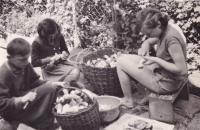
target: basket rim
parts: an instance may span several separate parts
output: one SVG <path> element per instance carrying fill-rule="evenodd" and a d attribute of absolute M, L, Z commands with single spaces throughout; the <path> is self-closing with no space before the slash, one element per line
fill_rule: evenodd
<path fill-rule="evenodd" d="M 66 114 L 58 114 L 55 112 L 55 108 L 52 109 L 52 111 L 54 115 L 54 116 L 59 117 L 65 117 L 76 116 L 86 112 L 92 108 L 95 107 L 95 106 L 97 102 L 98 101 L 95 102 L 90 106 L 85 109 L 79 110 L 78 112 L 74 112 L 73 114 L 73 112 L 69 112 Z"/>
<path fill-rule="evenodd" d="M 80 89 L 73 87 L 67 87 L 60 89 L 57 93 L 57 97 L 59 93 L 59 92 L 63 90 L 64 89 L 68 88 L 71 89 L 76 89 L 82 92 L 86 95 L 87 95 L 88 98 L 93 102 L 91 106 L 90 106 L 85 109 L 80 110 L 77 112 L 69 112 L 66 114 L 57 114 L 55 111 L 55 109 L 57 108 L 53 107 L 52 111 L 55 116 L 63 117 L 70 116 L 75 116 L 83 113 L 88 111 L 88 110 L 92 108 L 97 104 L 98 105 L 96 98 L 93 98 L 93 99 L 86 93 Z"/>
<path fill-rule="evenodd" d="M 91 66 L 84 63 L 81 63 L 81 64 L 86 66 L 89 67 L 93 68 L 100 69 L 112 68 L 116 68 L 116 66 L 114 67 L 101 67 Z"/>
<path fill-rule="evenodd" d="M 124 50 L 123 50 L 109 46 L 104 46 L 106 47 L 101 47 L 97 49 L 97 50 L 90 53 L 84 56 L 83 58 L 84 59 L 84 57 L 90 55 L 90 54 L 94 54 L 100 51 L 107 49 L 111 49 L 115 51 L 121 51 L 125 53 L 125 54 L 128 53 Z M 114 68 L 112 69 L 117 68 L 117 66 L 111 67 L 99 67 L 88 65 L 84 62 L 83 63 L 83 59 L 82 62 L 81 60 L 79 64 L 89 67 L 94 68 L 101 69 L 112 68 Z"/>

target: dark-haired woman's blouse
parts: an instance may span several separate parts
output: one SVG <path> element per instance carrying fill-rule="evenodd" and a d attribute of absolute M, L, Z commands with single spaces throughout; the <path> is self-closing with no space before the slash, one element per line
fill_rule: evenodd
<path fill-rule="evenodd" d="M 61 63 L 50 67 L 47 65 L 42 65 L 42 59 L 46 59 L 45 58 L 54 56 L 56 53 L 61 55 L 62 51 L 66 51 L 69 55 L 69 52 L 65 41 L 63 35 L 58 34 L 54 39 L 54 43 L 53 45 L 48 42 L 49 41 L 44 41 L 42 40 L 38 37 L 33 41 L 32 46 L 31 62 L 34 68 L 35 67 L 40 67 L 42 68 L 42 72 L 43 78 L 52 81 L 64 81 L 65 79 L 74 68 L 75 70 L 75 67 L 70 65 L 63 64 Z"/>

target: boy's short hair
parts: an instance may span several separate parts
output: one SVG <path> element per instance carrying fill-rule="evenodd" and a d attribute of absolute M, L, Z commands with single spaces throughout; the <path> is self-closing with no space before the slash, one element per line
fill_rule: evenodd
<path fill-rule="evenodd" d="M 10 56 L 14 56 L 19 55 L 24 56 L 31 52 L 31 44 L 30 46 L 29 42 L 22 38 L 16 38 L 12 40 L 11 40 L 8 45 L 7 48 L 7 52 Z"/>

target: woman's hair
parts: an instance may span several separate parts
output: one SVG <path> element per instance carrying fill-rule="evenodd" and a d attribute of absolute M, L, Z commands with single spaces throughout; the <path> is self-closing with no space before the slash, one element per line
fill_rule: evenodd
<path fill-rule="evenodd" d="M 139 33 L 144 25 L 145 27 L 151 29 L 155 28 L 158 24 L 158 20 L 161 24 L 161 29 L 163 29 L 163 30 L 167 27 L 169 19 L 169 17 L 160 11 L 160 10 L 152 8 L 146 8 L 142 10 L 137 13 L 136 19 L 136 23 L 135 30 Z"/>
<path fill-rule="evenodd" d="M 57 30 L 59 34 L 60 32 L 60 28 L 56 22 L 52 19 L 48 18 L 47 18 L 43 20 L 38 24 L 37 30 L 38 34 L 41 39 L 46 39 L 49 35 L 54 34 Z"/>
<path fill-rule="evenodd" d="M 24 56 L 31 52 L 31 44 L 30 46 L 29 42 L 22 38 L 16 38 L 11 41 L 9 43 L 7 47 L 7 53 L 11 56 L 13 57 L 17 55 Z"/>

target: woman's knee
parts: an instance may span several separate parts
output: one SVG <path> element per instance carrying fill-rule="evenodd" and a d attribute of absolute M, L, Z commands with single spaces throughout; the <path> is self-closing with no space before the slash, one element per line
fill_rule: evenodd
<path fill-rule="evenodd" d="M 122 56 L 118 58 L 117 59 L 117 67 L 120 67 L 124 65 L 126 60 L 127 59 L 123 56 Z"/>
<path fill-rule="evenodd" d="M 79 79 L 85 79 L 85 77 L 83 73 L 81 71 L 80 74 Z"/>
<path fill-rule="evenodd" d="M 78 79 L 80 75 L 80 70 L 78 69 L 73 69 L 70 73 L 70 77 L 71 75 L 74 79 Z"/>
<path fill-rule="evenodd" d="M 138 59 L 136 55 L 131 56 L 127 56 L 125 55 L 123 56 L 118 58 L 117 61 L 117 68 L 125 69 L 126 68 L 130 68 L 137 67 L 138 62 L 137 64 Z M 134 57 L 136 57 L 136 60 L 134 60 Z"/>

